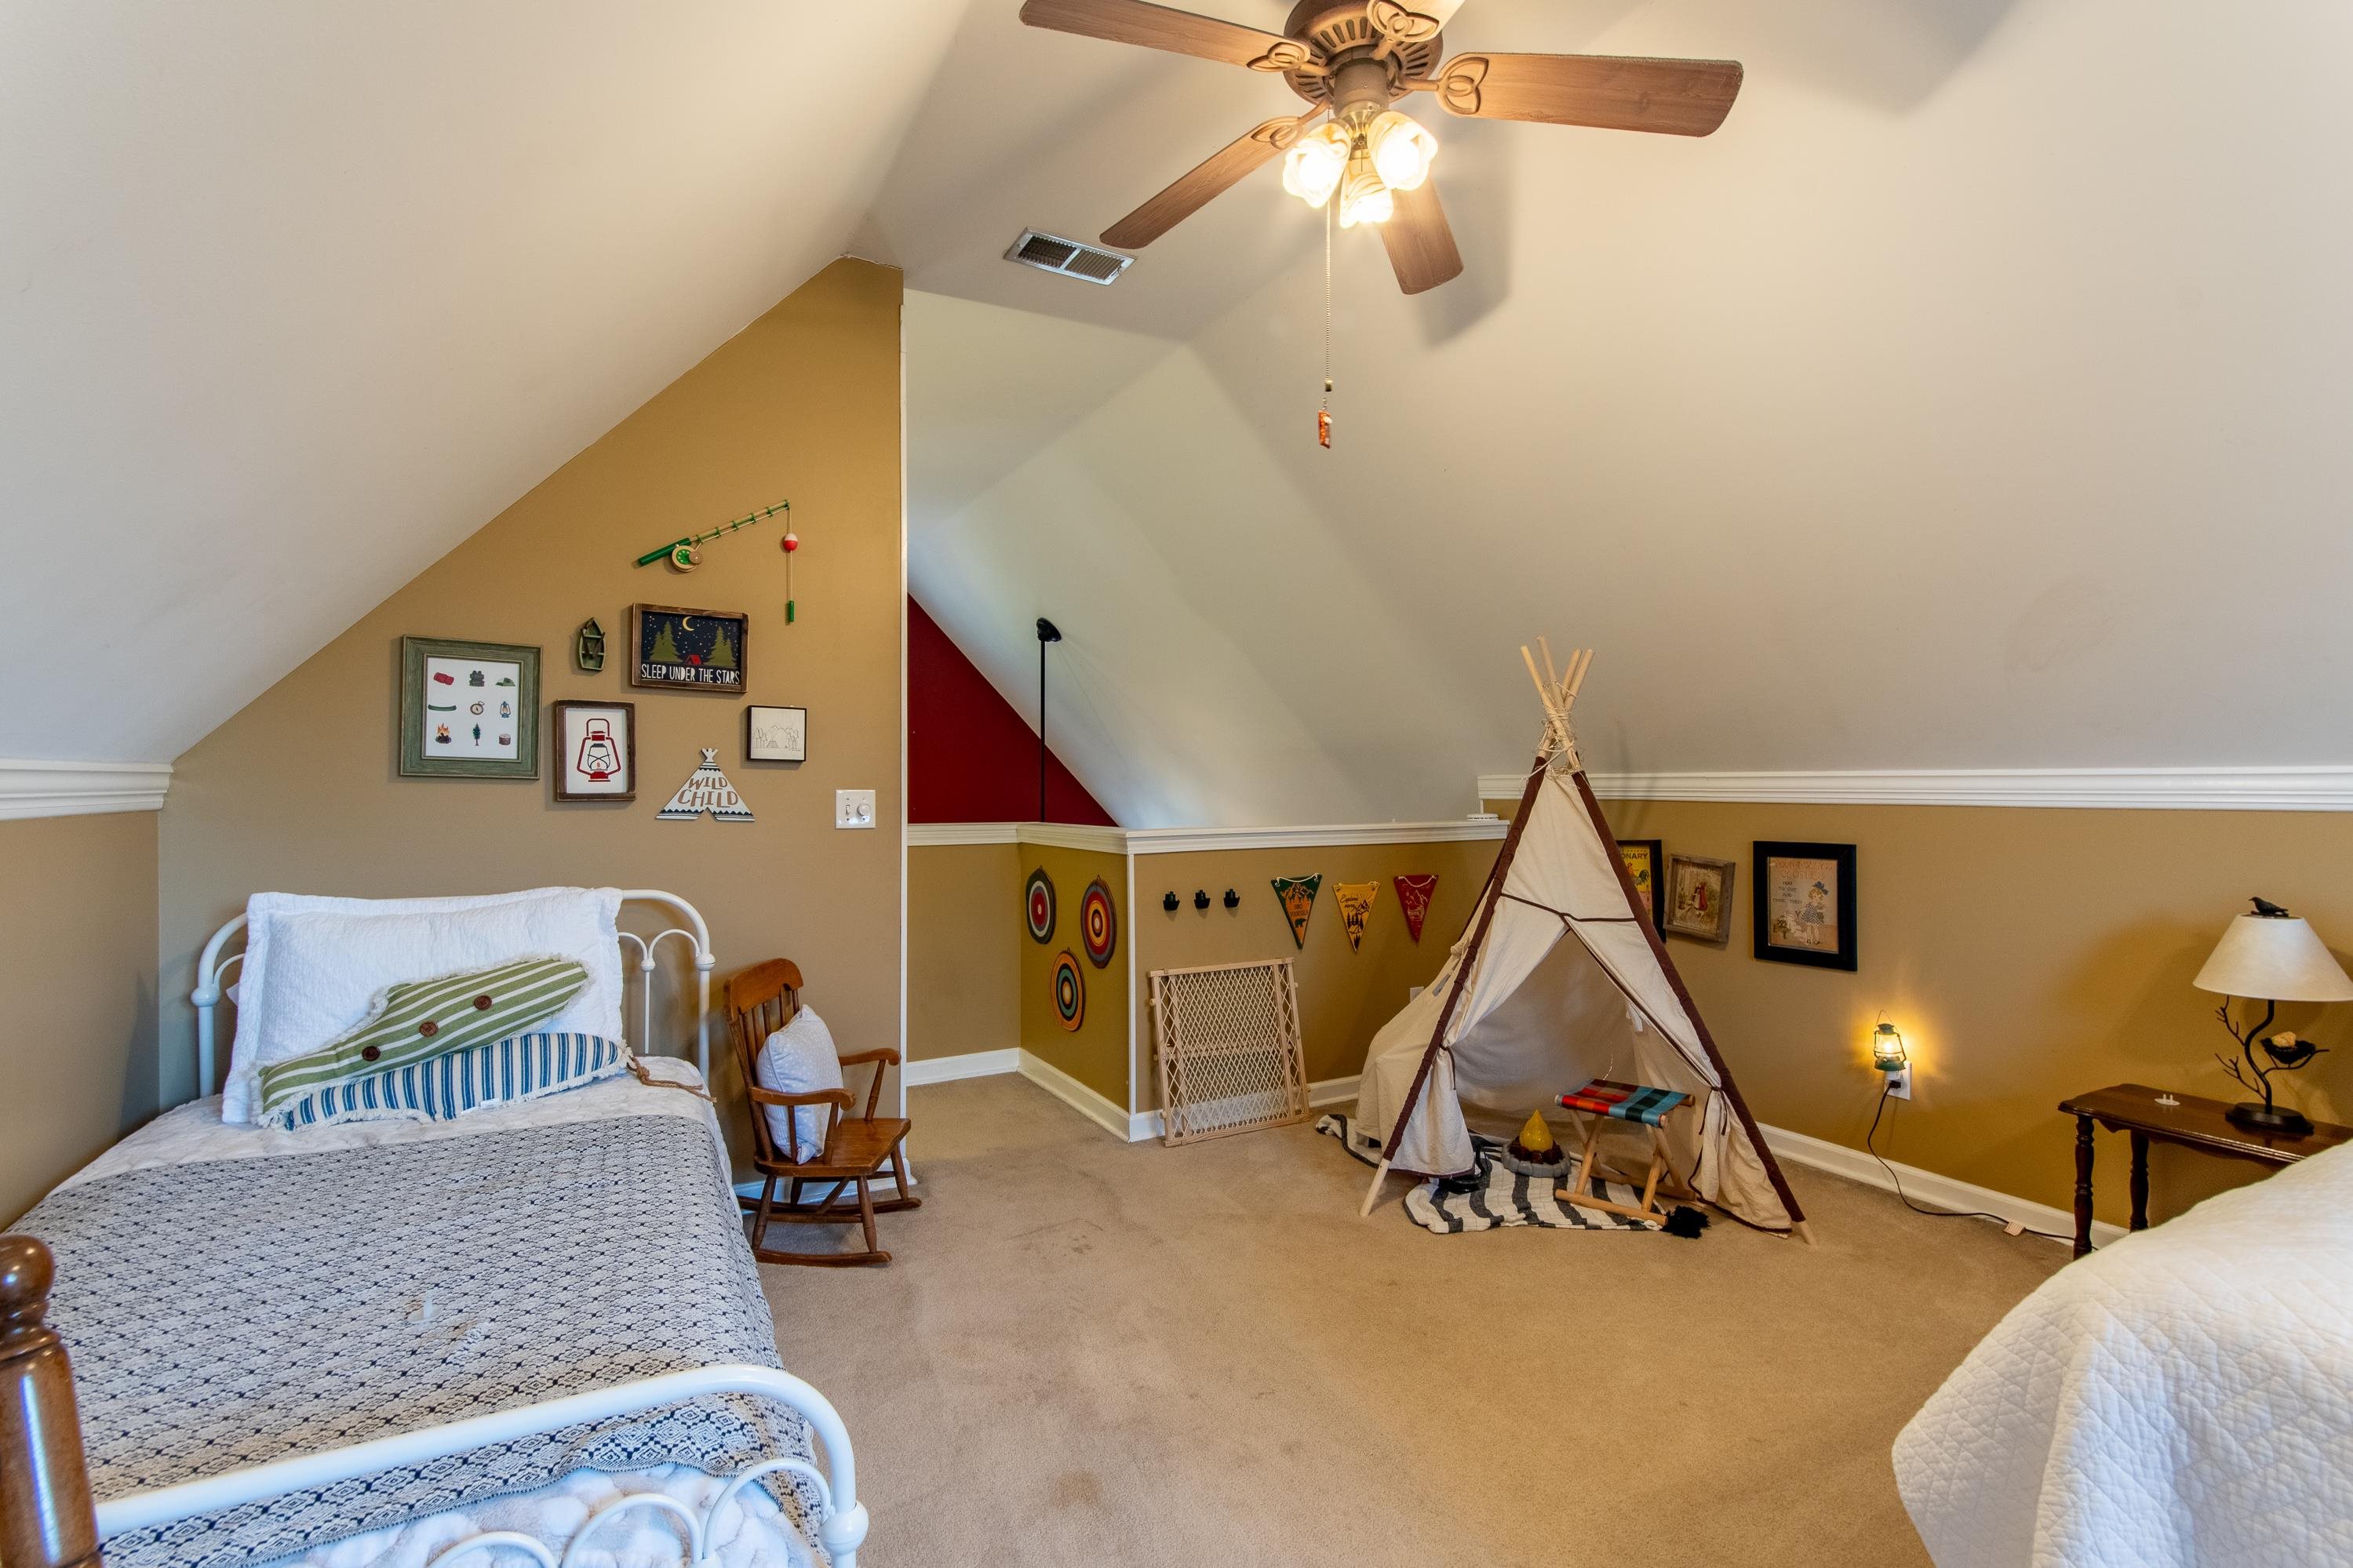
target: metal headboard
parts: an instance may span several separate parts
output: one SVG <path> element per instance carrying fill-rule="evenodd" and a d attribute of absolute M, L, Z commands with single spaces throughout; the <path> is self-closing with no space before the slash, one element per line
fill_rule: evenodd
<path fill-rule="evenodd" d="M 697 975 L 696 1037 L 697 1067 L 706 1081 L 709 1078 L 711 976 L 715 964 L 704 920 L 692 904 L 677 895 L 656 889 L 623 889 L 621 901 L 661 905 L 684 925 L 673 925 L 647 939 L 627 930 L 617 933 L 625 948 L 635 948 L 639 978 L 640 1031 L 631 1047 L 643 1052 L 652 1041 L 653 976 L 658 949 L 666 939 L 676 937 L 685 940 Z M 243 949 L 224 954 L 223 948 L 247 926 L 246 916 L 240 913 L 221 926 L 207 942 L 197 962 L 198 983 L 190 999 L 197 1013 L 197 1099 L 217 1089 L 216 1011 L 224 997 L 231 968 L 242 965 Z"/>

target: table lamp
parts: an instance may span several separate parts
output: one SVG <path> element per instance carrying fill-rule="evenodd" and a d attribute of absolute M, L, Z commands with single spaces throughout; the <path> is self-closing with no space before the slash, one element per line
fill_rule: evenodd
<path fill-rule="evenodd" d="M 2226 1072 L 2244 1088 L 2260 1092 L 2262 1101 L 2238 1103 L 2227 1112 L 2228 1121 L 2242 1129 L 2262 1134 L 2302 1136 L 2314 1131 L 2310 1121 L 2294 1110 L 2274 1108 L 2271 1080 L 2273 1072 L 2302 1068 L 2323 1050 L 2288 1032 L 2262 1038 L 2273 1021 L 2277 1001 L 2327 1002 L 2353 1000 L 2353 981 L 2306 922 L 2277 905 L 2256 897 L 2253 912 L 2235 916 L 2192 984 L 2226 996 L 2216 1014 L 2239 1045 L 2241 1060 L 2217 1055 Z M 2230 1022 L 2231 997 L 2265 1000 L 2266 1009 L 2261 1022 L 2242 1033 Z M 2258 1044 L 2269 1065 L 2257 1058 Z"/>

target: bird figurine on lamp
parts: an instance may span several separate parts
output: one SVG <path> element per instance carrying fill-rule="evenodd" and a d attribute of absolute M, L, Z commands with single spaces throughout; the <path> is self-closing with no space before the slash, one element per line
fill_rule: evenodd
<path fill-rule="evenodd" d="M 2314 1124 L 2298 1111 L 2274 1107 L 2272 1075 L 2304 1068 L 2325 1050 L 2288 1030 L 2266 1037 L 2279 1001 L 2331 1002 L 2353 1000 L 2353 981 L 2306 922 L 2267 899 L 2253 898 L 2252 912 L 2235 917 L 2192 984 L 2226 996 L 2215 1014 L 2240 1046 L 2238 1059 L 2216 1055 L 2226 1073 L 2245 1089 L 2260 1093 L 2262 1100 L 2238 1103 L 2226 1113 L 2231 1123 L 2256 1133 L 2295 1137 L 2311 1133 Z M 2263 1018 L 2242 1033 L 2230 1019 L 2230 998 L 2264 999 Z"/>

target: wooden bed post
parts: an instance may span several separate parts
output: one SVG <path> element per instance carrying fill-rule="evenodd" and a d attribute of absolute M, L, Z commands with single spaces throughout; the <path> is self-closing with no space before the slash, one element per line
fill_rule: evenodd
<path fill-rule="evenodd" d="M 45 1244 L 27 1235 L 0 1236 L 0 1563 L 16 1568 L 95 1568 L 100 1560 L 100 1542 L 86 1469 L 68 1355 L 58 1335 L 43 1323 L 53 1274 L 52 1258 Z"/>

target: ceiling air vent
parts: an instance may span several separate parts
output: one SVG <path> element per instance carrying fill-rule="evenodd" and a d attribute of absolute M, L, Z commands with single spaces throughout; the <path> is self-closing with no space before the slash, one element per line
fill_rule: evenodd
<path fill-rule="evenodd" d="M 1036 230 L 1024 230 L 1006 254 L 1007 259 L 1044 270 L 1103 285 L 1113 283 L 1134 258 Z"/>

